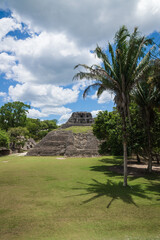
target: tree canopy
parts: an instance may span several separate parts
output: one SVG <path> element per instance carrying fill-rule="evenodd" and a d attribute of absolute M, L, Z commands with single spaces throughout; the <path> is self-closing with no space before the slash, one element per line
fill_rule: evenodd
<path fill-rule="evenodd" d="M 3 105 L 0 109 L 0 127 L 3 129 L 7 130 L 10 128 L 22 126 L 20 127 L 24 127 L 26 123 L 28 109 L 30 108 L 30 105 L 24 104 L 23 102 L 17 101 L 15 102 L 9 102 Z"/>

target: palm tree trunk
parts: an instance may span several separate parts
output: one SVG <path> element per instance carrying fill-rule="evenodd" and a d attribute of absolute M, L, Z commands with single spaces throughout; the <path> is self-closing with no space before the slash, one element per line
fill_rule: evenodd
<path fill-rule="evenodd" d="M 146 108 L 146 114 L 147 118 L 146 120 L 146 124 L 147 130 L 146 128 L 147 133 L 148 143 L 148 172 L 151 173 L 152 171 L 152 151 L 151 136 L 151 132 L 150 119 L 150 115 L 148 110 Z"/>
<path fill-rule="evenodd" d="M 122 117 L 123 121 L 123 151 L 124 167 L 124 179 L 123 186 L 126 187 L 127 185 L 127 177 L 128 173 L 127 168 L 127 137 L 126 122 L 126 117 L 124 116 Z"/>
<path fill-rule="evenodd" d="M 140 158 L 137 152 L 137 163 L 140 164 L 141 162 Z"/>
<path fill-rule="evenodd" d="M 123 151 L 124 165 L 124 179 L 123 186 L 126 187 L 127 185 L 127 173 L 128 175 L 127 170 L 127 145 L 126 141 L 123 141 Z"/>
<path fill-rule="evenodd" d="M 148 130 L 148 172 L 151 173 L 152 171 L 152 156 L 151 151 L 152 153 L 151 146 L 151 138 L 150 134 L 151 136 L 150 131 L 150 127 Z"/>

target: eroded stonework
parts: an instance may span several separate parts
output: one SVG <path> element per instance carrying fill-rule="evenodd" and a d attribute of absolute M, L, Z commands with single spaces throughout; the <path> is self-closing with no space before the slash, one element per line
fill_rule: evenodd
<path fill-rule="evenodd" d="M 61 128 L 67 128 L 71 126 L 90 126 L 94 123 L 94 119 L 92 118 L 92 114 L 89 112 L 74 112 L 66 123 L 61 126 Z"/>
<path fill-rule="evenodd" d="M 26 155 L 31 156 L 39 156 L 37 155 L 44 156 L 94 156 L 99 155 L 98 152 L 99 146 L 99 142 L 92 132 L 86 133 L 80 133 L 76 134 L 70 131 L 58 130 L 57 131 L 53 131 L 48 133 L 33 149 L 29 150 L 28 154 Z"/>

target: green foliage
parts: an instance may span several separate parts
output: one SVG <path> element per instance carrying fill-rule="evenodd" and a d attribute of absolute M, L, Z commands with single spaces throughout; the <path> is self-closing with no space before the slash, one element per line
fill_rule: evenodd
<path fill-rule="evenodd" d="M 0 147 L 4 147 L 9 148 L 9 144 L 10 140 L 9 142 L 9 137 L 7 133 L 3 130 L 0 130 Z"/>
<path fill-rule="evenodd" d="M 39 131 L 37 135 L 37 139 L 39 140 L 46 136 L 47 135 L 49 131 L 47 130 L 42 130 L 40 131 Z"/>
<path fill-rule="evenodd" d="M 37 140 L 39 139 L 38 134 L 41 128 L 40 125 L 40 120 L 38 119 L 27 118 L 26 127 L 27 128 L 29 132 L 29 136 L 34 139 Z"/>
<path fill-rule="evenodd" d="M 123 154 L 122 137 L 122 126 L 121 119 L 119 113 L 115 110 L 112 112 L 105 111 L 103 112 L 99 112 L 96 119 L 95 118 L 95 122 L 93 126 L 93 132 L 96 137 L 101 140 L 104 140 L 101 145 L 100 148 L 100 154 L 104 154 L 121 155 Z"/>
<path fill-rule="evenodd" d="M 160 112 L 157 110 L 155 110 L 154 127 L 153 125 L 152 139 L 153 149 L 153 153 L 159 154 L 160 156 Z"/>
<path fill-rule="evenodd" d="M 25 104 L 22 102 L 17 101 L 15 102 L 9 102 L 3 105 L 0 109 L 0 127 L 3 129 L 7 130 L 10 128 L 22 126 L 20 127 L 24 127 L 26 123 L 28 109 L 31 107 L 29 105 Z"/>
<path fill-rule="evenodd" d="M 26 127 L 27 128 L 29 132 L 29 136 L 36 140 L 40 140 L 41 139 L 49 132 L 57 128 L 57 123 L 56 125 L 57 121 L 55 120 L 45 120 L 41 121 L 38 119 L 27 118 Z"/>
<path fill-rule="evenodd" d="M 145 152 L 146 146 L 146 138 L 144 126 L 142 117 L 140 113 L 140 111 L 137 104 L 135 102 L 131 102 L 130 109 L 130 111 L 131 125 L 128 124 L 128 148 L 130 153 L 137 154 L 142 154 Z"/>
<path fill-rule="evenodd" d="M 109 112 L 105 111 L 98 114 L 95 120 L 95 124 L 93 126 L 93 132 L 96 137 L 102 141 L 100 148 L 100 154 L 123 155 L 122 142 L 122 124 L 120 116 L 118 112 L 115 109 L 113 112 Z M 131 127 L 128 122 L 127 127 L 128 136 L 127 134 L 128 150 L 128 154 L 134 154 L 143 156 L 147 158 L 148 148 L 148 136 L 146 132 L 146 127 L 144 121 L 143 116 L 139 107 L 135 102 L 132 102 L 130 108 Z M 152 125 L 151 131 L 152 141 L 152 154 L 160 154 L 160 112 L 154 109 L 154 121 Z"/>
<path fill-rule="evenodd" d="M 28 128 L 22 127 L 18 127 L 14 128 L 10 128 L 8 132 L 10 139 L 11 145 L 10 143 L 11 149 L 13 149 L 19 148 L 23 147 L 25 142 L 28 137 L 29 133 L 27 129 Z"/>
<path fill-rule="evenodd" d="M 44 120 L 40 122 L 41 130 L 45 130 L 48 131 L 48 132 L 53 130 L 57 128 L 57 120 L 55 119 L 51 120 Z"/>

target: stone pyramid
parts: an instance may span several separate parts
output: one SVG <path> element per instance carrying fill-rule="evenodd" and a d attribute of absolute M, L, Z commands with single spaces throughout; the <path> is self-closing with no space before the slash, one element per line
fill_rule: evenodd
<path fill-rule="evenodd" d="M 28 153 L 26 154 L 29 156 L 94 156 L 98 155 L 98 150 L 99 142 L 92 132 L 84 133 L 78 133 L 76 134 L 71 131 L 57 130 L 55 132 L 55 130 L 48 133 L 34 148 L 30 149 Z"/>

